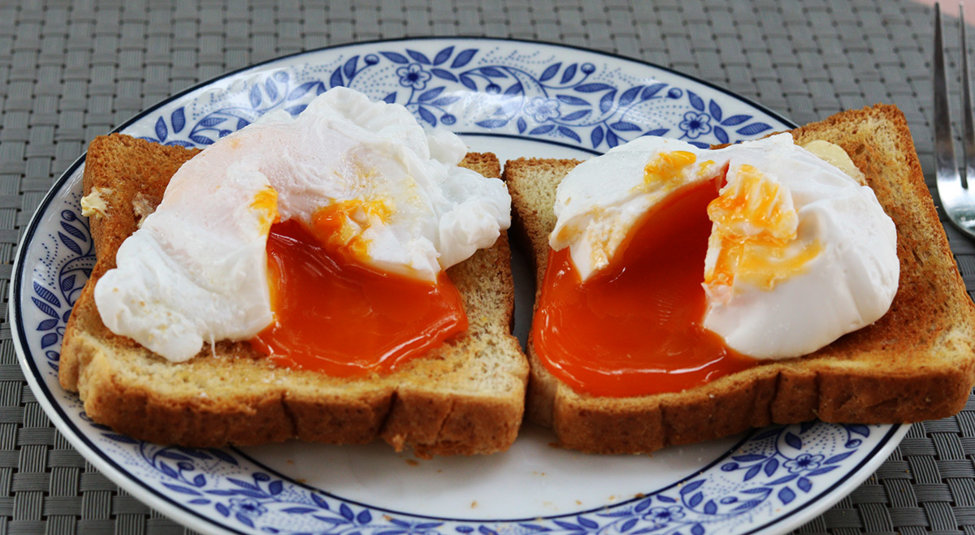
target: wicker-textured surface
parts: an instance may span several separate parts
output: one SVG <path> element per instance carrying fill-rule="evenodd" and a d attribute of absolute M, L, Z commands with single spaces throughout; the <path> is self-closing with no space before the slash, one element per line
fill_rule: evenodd
<path fill-rule="evenodd" d="M 56 432 L 29 390 L 17 364 L 6 316 L 12 263 L 20 233 L 49 185 L 83 150 L 88 140 L 180 89 L 248 64 L 304 49 L 363 40 L 434 35 L 470 35 L 543 40 L 593 48 L 658 63 L 707 80 L 758 101 L 801 123 L 844 109 L 880 101 L 896 103 L 907 114 L 925 170 L 931 170 L 930 92 L 931 8 L 904 0 L 779 2 L 775 0 L 716 2 L 677 0 L 632 3 L 624 0 L 536 0 L 530 3 L 510 1 L 499 7 L 472 0 L 358 0 L 354 3 L 308 0 L 235 2 L 231 5 L 209 0 L 177 2 L 124 1 L 0 0 L 0 293 L 3 299 L 0 320 L 0 533 L 185 533 L 184 529 L 135 500 L 96 471 Z M 829 511 L 798 530 L 803 533 L 918 532 L 975 533 L 975 400 L 957 417 L 915 425 L 898 450 L 870 479 Z M 949 228 L 949 235 L 970 291 L 975 291 L 975 246 Z M 948 44 L 957 42 L 955 25 L 948 25 Z"/>

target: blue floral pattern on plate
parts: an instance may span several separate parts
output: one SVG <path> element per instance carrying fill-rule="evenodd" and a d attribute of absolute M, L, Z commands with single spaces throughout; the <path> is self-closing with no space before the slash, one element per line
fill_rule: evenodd
<path fill-rule="evenodd" d="M 694 534 L 755 531 L 774 526 L 777 531 L 826 506 L 869 474 L 906 432 L 906 426 L 833 425 L 814 423 L 761 429 L 676 483 L 652 487 L 634 498 L 565 514 L 474 520 L 417 514 L 349 500 L 275 472 L 240 450 L 167 447 L 134 440 L 88 420 L 76 396 L 65 393 L 56 385 L 59 350 L 68 316 L 94 264 L 93 243 L 79 208 L 81 160 L 56 183 L 29 226 L 15 269 L 11 310 L 18 353 L 29 382 L 52 419 L 75 446 L 117 482 L 164 511 L 199 529 L 275 533 L 314 533 L 392 535 L 411 533 L 565 533 Z M 430 39 L 369 43 L 314 51 L 276 60 L 211 81 L 148 110 L 125 125 L 121 131 L 163 144 L 203 147 L 275 110 L 298 115 L 312 98 L 333 87 L 348 86 L 381 100 L 403 104 L 429 127 L 444 126 L 463 134 L 487 134 L 567 145 L 598 153 L 642 135 L 672 136 L 703 146 L 746 139 L 788 127 L 788 122 L 729 93 L 663 69 L 589 51 L 540 44 L 480 39 Z"/>

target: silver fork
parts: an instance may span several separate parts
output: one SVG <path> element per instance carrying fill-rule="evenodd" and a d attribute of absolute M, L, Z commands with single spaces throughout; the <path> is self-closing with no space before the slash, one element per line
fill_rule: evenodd
<path fill-rule="evenodd" d="M 934 143 L 937 189 L 944 210 L 954 225 L 970 237 L 975 238 L 975 192 L 968 188 L 968 179 L 975 180 L 975 129 L 973 125 L 972 107 L 969 80 L 967 48 L 963 9 L 959 4 L 959 19 L 963 69 L 962 81 L 963 103 L 963 146 L 965 162 L 965 171 L 963 175 L 956 164 L 948 102 L 940 7 L 936 2 L 935 8 L 934 107 Z"/>

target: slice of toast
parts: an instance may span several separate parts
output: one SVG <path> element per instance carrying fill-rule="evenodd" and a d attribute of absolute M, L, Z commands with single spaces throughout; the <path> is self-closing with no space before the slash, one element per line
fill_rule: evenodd
<path fill-rule="evenodd" d="M 900 276 L 898 292 L 890 310 L 878 321 L 804 357 L 765 363 L 682 392 L 623 398 L 599 397 L 577 393 L 550 374 L 539 362 L 529 342 L 530 380 L 526 419 L 552 427 L 564 447 L 598 453 L 636 453 L 730 435 L 755 427 L 820 419 L 827 422 L 898 423 L 945 417 L 962 409 L 975 381 L 975 305 L 967 294 L 922 174 L 907 124 L 901 112 L 892 106 L 880 105 L 855 111 L 848 111 L 792 131 L 799 145 L 818 138 L 840 145 L 861 170 L 897 229 Z M 507 162 L 503 174 L 513 198 L 515 234 L 525 238 L 535 264 L 537 288 L 541 286 L 549 251 L 548 237 L 555 223 L 553 206 L 557 185 L 579 161 L 521 159 Z"/>
<path fill-rule="evenodd" d="M 209 346 L 188 362 L 176 364 L 157 356 L 128 338 L 112 334 L 100 320 L 93 297 L 94 284 L 115 262 L 115 254 L 122 241 L 135 230 L 142 216 L 158 204 L 173 173 L 198 151 L 164 146 L 121 135 L 97 137 L 88 148 L 84 176 L 85 195 L 96 190 L 108 208 L 89 218 L 98 261 L 74 308 L 66 328 L 60 361 L 59 379 L 64 388 L 79 392 L 87 414 L 95 421 L 142 440 L 190 446 L 248 445 L 294 438 L 336 444 L 366 443 L 380 437 L 399 450 L 410 447 L 418 456 L 489 453 L 506 449 L 514 440 L 522 420 L 528 365 L 517 341 L 510 333 L 513 303 L 513 286 L 509 263 L 510 251 L 504 232 L 491 248 L 478 251 L 473 257 L 449 269 L 448 274 L 462 294 L 469 321 L 469 330 L 428 354 L 415 359 L 389 373 L 360 379 L 337 379 L 321 373 L 276 367 L 245 343 L 219 342 L 212 356 Z M 500 166 L 494 154 L 469 154 L 462 164 L 489 177 L 499 177 Z"/>

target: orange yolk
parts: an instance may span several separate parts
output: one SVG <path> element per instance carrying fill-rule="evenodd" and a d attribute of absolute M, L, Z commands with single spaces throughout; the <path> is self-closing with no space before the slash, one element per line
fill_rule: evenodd
<path fill-rule="evenodd" d="M 706 303 L 702 282 L 702 270 L 712 224 L 707 215 L 707 206 L 717 195 L 716 182 L 704 181 L 680 187 L 644 215 L 627 237 L 605 269 L 581 283 L 567 248 L 550 252 L 541 294 L 532 329 L 532 343 L 538 357 L 550 372 L 576 390 L 598 396 L 623 397 L 680 391 L 755 365 L 755 361 L 726 347 L 722 339 L 702 326 Z"/>
<path fill-rule="evenodd" d="M 460 293 L 443 272 L 436 284 L 372 270 L 356 260 L 356 240 L 343 240 L 343 236 L 332 234 L 333 240 L 319 239 L 335 221 L 334 229 L 342 229 L 340 208 L 329 213 L 315 215 L 315 233 L 293 220 L 273 224 L 267 244 L 271 300 L 275 321 L 251 340 L 251 344 L 277 364 L 288 367 L 320 371 L 332 376 L 348 377 L 387 372 L 441 344 L 452 336 L 467 329 L 467 320 Z"/>

